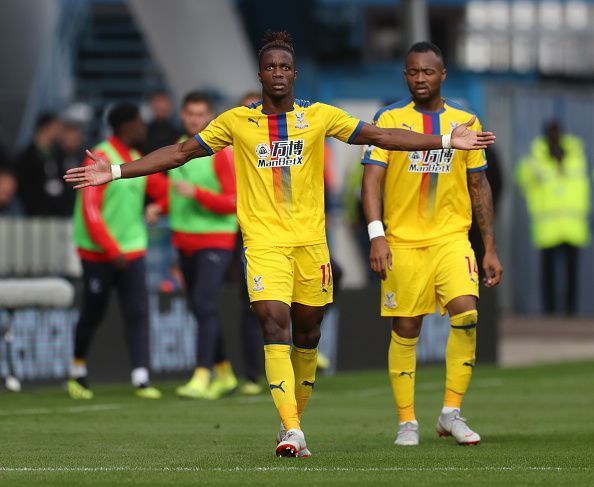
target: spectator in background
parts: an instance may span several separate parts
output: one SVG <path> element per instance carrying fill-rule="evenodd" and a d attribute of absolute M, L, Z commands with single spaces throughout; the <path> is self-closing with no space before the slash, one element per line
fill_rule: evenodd
<path fill-rule="evenodd" d="M 106 310 L 111 288 L 116 288 L 126 328 L 126 339 L 132 365 L 131 378 L 137 397 L 156 400 L 161 397 L 161 392 L 149 384 L 149 318 L 144 256 L 147 244 L 147 232 L 143 216 L 145 192 L 154 199 L 166 198 L 167 180 L 161 173 L 135 179 L 123 179 L 109 186 L 88 187 L 78 192 L 74 220 L 74 239 L 82 262 L 83 274 L 83 298 L 80 318 L 75 331 L 74 357 L 71 365 L 67 391 L 73 399 L 91 399 L 93 394 L 88 385 L 86 361 L 94 334 Z M 125 164 L 141 157 L 136 148 L 145 141 L 146 128 L 135 105 L 123 103 L 113 107 L 108 116 L 108 122 L 113 131 L 113 136 L 96 146 L 92 152 L 109 161 L 113 165 Z M 88 158 L 85 163 L 93 162 Z"/>
<path fill-rule="evenodd" d="M 562 260 L 566 283 L 562 297 L 562 313 L 573 315 L 576 311 L 578 257 L 578 249 L 587 245 L 590 240 L 590 232 L 588 220 L 590 209 L 590 185 L 587 160 L 582 141 L 576 136 L 563 134 L 558 121 L 554 120 L 545 125 L 544 134 L 533 141 L 530 154 L 520 161 L 516 169 L 516 178 L 526 198 L 531 222 L 531 230 L 534 246 L 541 251 L 542 281 L 542 298 L 545 312 L 549 314 L 559 312 L 556 301 L 560 277 L 556 271 L 557 263 Z"/>
<path fill-rule="evenodd" d="M 155 91 L 149 98 L 149 104 L 152 115 L 152 119 L 147 125 L 147 138 L 142 148 L 144 153 L 148 153 L 164 146 L 174 144 L 181 134 L 179 130 L 173 122 L 173 103 L 168 93 L 164 91 Z"/>
<path fill-rule="evenodd" d="M 22 210 L 16 198 L 17 184 L 16 178 L 12 170 L 7 165 L 0 165 L 0 217 L 10 217 L 22 215 Z"/>
<path fill-rule="evenodd" d="M 27 216 L 72 216 L 75 193 L 67 189 L 61 176 L 66 169 L 58 144 L 63 123 L 53 114 L 47 113 L 39 116 L 36 123 L 33 139 L 27 149 L 18 156 L 16 169 L 17 173 L 19 196 L 24 207 L 24 211 Z"/>
<path fill-rule="evenodd" d="M 59 137 L 59 144 L 61 152 L 63 166 L 67 169 L 81 165 L 85 158 L 84 141 L 81 127 L 76 123 L 68 121 L 64 121 L 62 125 L 62 130 Z"/>
<path fill-rule="evenodd" d="M 217 308 L 217 300 L 235 248 L 237 230 L 235 177 L 232 148 L 228 148 L 212 156 L 169 171 L 170 188 L 169 193 L 169 221 L 172 232 L 173 246 L 179 251 L 179 261 L 184 280 L 188 304 L 198 324 L 196 367 L 192 378 L 188 383 L 177 388 L 176 392 L 179 396 L 192 399 L 218 399 L 236 389 L 238 383 L 226 354 Z M 215 117 L 211 99 L 205 93 L 191 92 L 185 96 L 181 111 L 181 118 L 186 134 L 179 139 L 180 143 L 202 131 Z M 147 208 L 150 222 L 153 214 L 161 209 L 158 203 Z M 210 379 L 214 369 L 214 377 Z"/>

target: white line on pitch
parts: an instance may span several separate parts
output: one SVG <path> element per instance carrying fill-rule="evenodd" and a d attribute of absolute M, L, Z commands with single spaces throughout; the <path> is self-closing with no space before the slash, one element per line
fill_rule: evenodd
<path fill-rule="evenodd" d="M 100 404 L 98 405 L 79 406 L 59 408 L 44 408 L 24 409 L 8 411 L 4 410 L 0 412 L 0 416 L 34 415 L 56 414 L 69 413 L 77 414 L 78 413 L 91 412 L 108 411 L 122 408 L 120 404 Z"/>
<path fill-rule="evenodd" d="M 0 472 L 70 472 L 74 473 L 85 472 L 103 472 L 107 473 L 114 472 L 150 472 L 154 473 L 167 472 L 225 472 L 229 473 L 260 472 L 283 472 L 288 471 L 311 472 L 509 472 L 520 471 L 525 472 L 578 471 L 590 471 L 589 467 L 560 467 L 500 466 L 468 467 L 310 467 L 306 466 L 300 467 L 287 466 L 283 467 L 232 467 L 228 468 L 214 467 L 210 468 L 198 467 L 163 467 L 157 468 L 123 466 L 119 467 L 0 467 Z"/>

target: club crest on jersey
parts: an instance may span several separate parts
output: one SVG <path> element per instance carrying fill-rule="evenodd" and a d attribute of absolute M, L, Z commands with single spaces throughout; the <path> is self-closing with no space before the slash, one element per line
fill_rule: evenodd
<path fill-rule="evenodd" d="M 459 122 L 453 121 L 451 121 L 450 124 L 450 126 L 452 130 L 458 127 L 459 126 Z"/>
<path fill-rule="evenodd" d="M 394 309 L 398 306 L 395 300 L 395 292 L 386 292 L 385 294 L 384 307 L 390 309 Z"/>
<path fill-rule="evenodd" d="M 295 112 L 295 116 L 296 120 L 294 127 L 297 129 L 301 129 L 308 128 L 308 124 L 305 120 L 305 112 Z"/>
<path fill-rule="evenodd" d="M 449 173 L 451 170 L 452 161 L 455 153 L 455 149 L 434 149 L 436 150 L 420 151 L 412 151 L 407 154 L 410 162 L 408 172 L 421 173 Z"/>
<path fill-rule="evenodd" d="M 258 292 L 264 290 L 264 285 L 263 287 L 262 280 L 263 276 L 254 276 L 253 278 L 254 284 L 252 288 L 253 293 L 254 292 Z"/>
<path fill-rule="evenodd" d="M 267 143 L 259 143 L 256 148 L 256 154 L 258 158 L 257 168 L 284 167 L 288 167 L 292 166 L 303 165 L 303 153 L 305 144 L 303 139 L 289 140 L 273 141 L 270 147 Z"/>

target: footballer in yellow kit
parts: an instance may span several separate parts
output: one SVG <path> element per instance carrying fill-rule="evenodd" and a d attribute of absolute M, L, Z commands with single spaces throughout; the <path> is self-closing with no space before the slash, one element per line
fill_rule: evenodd
<path fill-rule="evenodd" d="M 390 151 L 369 145 L 364 152 L 363 203 L 371 240 L 370 265 L 381 277 L 381 316 L 392 317 L 392 331 L 388 357 L 388 368 L 399 421 L 395 445 L 410 446 L 419 445 L 419 427 L 414 408 L 414 393 L 416 369 L 416 348 L 424 315 L 434 313 L 437 305 L 443 315 L 448 310 L 450 321 L 450 331 L 446 348 L 446 383 L 443 407 L 436 426 L 439 436 L 453 436 L 459 444 L 479 444 L 481 436 L 470 429 L 460 414 L 461 403 L 469 385 L 475 361 L 479 269 L 468 238 L 474 210 L 485 247 L 485 256 L 482 263 L 487 287 L 498 284 L 502 270 L 496 253 L 493 231 L 493 207 L 490 187 L 485 175 L 487 164 L 484 152 L 443 148 L 423 151 Z M 470 118 L 471 114 L 460 106 L 441 97 L 441 85 L 447 75 L 439 47 L 427 41 L 412 46 L 406 57 L 405 79 L 412 97 L 382 108 L 373 121 L 380 128 L 396 127 L 426 134 L 446 134 Z M 480 123 L 475 119 L 473 129 L 481 131 Z"/>
<path fill-rule="evenodd" d="M 393 266 L 382 283 L 381 316 L 415 316 L 433 313 L 437 303 L 443 314 L 446 304 L 456 297 L 466 295 L 478 296 L 478 268 L 473 251 L 468 240 L 468 231 L 472 222 L 472 210 L 467 185 L 467 172 L 483 171 L 488 167 L 483 151 L 459 151 L 455 149 L 403 152 L 388 151 L 378 148 L 367 148 L 361 163 L 385 167 L 384 218 L 386 240 L 392 251 Z M 411 97 L 383 108 L 375 117 L 377 127 L 403 127 L 429 134 L 446 133 L 473 115 L 445 99 L 439 112 L 427 113 L 417 108 Z M 478 119 L 473 128 L 480 130 Z"/>
<path fill-rule="evenodd" d="M 335 107 L 296 99 L 290 112 L 267 115 L 260 102 L 232 109 L 220 115 L 195 138 L 210 152 L 216 152 L 229 145 L 233 145 L 238 188 L 237 214 L 243 237 L 247 285 L 251 301 L 280 300 L 289 305 L 294 302 L 312 306 L 324 306 L 332 301 L 332 278 L 325 231 L 324 186 L 324 137 L 335 137 L 344 142 L 352 142 L 364 123 Z"/>

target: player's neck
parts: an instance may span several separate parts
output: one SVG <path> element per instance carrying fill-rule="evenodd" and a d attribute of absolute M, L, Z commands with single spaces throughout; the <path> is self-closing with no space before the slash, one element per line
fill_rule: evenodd
<path fill-rule="evenodd" d="M 439 95 L 429 100 L 418 100 L 413 97 L 413 99 L 416 108 L 425 112 L 437 112 L 442 110 L 444 106 L 444 101 L 440 94 Z"/>
<path fill-rule="evenodd" d="M 271 97 L 265 93 L 263 93 L 262 108 L 264 113 L 269 114 L 279 114 L 288 112 L 293 110 L 294 106 L 294 97 L 293 92 L 285 96 L 277 98 Z"/>

